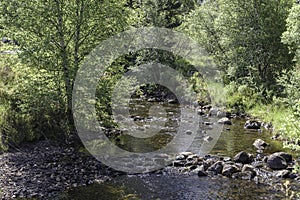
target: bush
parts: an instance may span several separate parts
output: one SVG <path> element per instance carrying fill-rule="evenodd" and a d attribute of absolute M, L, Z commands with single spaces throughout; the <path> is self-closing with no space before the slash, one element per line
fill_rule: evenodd
<path fill-rule="evenodd" d="M 31 141 L 38 140 L 42 138 L 49 138 L 64 139 L 64 134 L 66 130 L 64 100 L 60 90 L 62 85 L 58 80 L 57 82 L 59 74 L 55 74 L 55 72 L 50 72 L 33 68 L 20 64 L 17 55 L 9 54 L 2 54 L 0 60 L 0 129 L 2 145 L 2 149 L 6 149 L 10 146 L 16 146 L 25 141 Z"/>

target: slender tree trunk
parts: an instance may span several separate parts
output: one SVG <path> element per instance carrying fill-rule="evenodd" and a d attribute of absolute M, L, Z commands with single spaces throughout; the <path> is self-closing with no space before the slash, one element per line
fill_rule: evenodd
<path fill-rule="evenodd" d="M 75 133 L 75 129 L 73 117 L 72 106 L 72 84 L 70 74 L 71 74 L 71 70 L 69 62 L 67 48 L 65 40 L 64 25 L 62 6 L 60 1 L 56 1 L 57 5 L 58 13 L 58 28 L 60 44 L 60 54 L 62 61 L 62 67 L 63 71 L 65 88 L 66 96 L 66 116 L 69 130 L 68 131 L 67 135 L 70 135 Z"/>

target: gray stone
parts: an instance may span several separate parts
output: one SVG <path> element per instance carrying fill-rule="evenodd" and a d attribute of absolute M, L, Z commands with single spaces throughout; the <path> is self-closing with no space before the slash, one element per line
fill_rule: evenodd
<path fill-rule="evenodd" d="M 283 157 L 287 163 L 292 161 L 292 155 L 289 154 L 284 152 L 277 152 L 271 155 L 277 156 L 276 155 Z"/>
<path fill-rule="evenodd" d="M 168 102 L 170 104 L 177 104 L 178 103 L 177 99 L 169 99 Z"/>
<path fill-rule="evenodd" d="M 199 109 L 197 111 L 198 116 L 199 115 L 204 115 L 205 114 L 205 110 Z"/>
<path fill-rule="evenodd" d="M 220 110 L 216 108 L 211 107 L 213 108 L 210 108 L 209 112 L 209 116 L 216 116 L 218 111 Z"/>
<path fill-rule="evenodd" d="M 222 118 L 218 120 L 218 123 L 221 124 L 228 125 L 232 125 L 232 123 L 229 118 L 225 117 Z"/>
<path fill-rule="evenodd" d="M 249 154 L 243 151 L 240 152 L 236 155 L 235 156 L 233 160 L 234 160 L 234 162 L 245 164 L 249 164 L 251 162 L 251 158 Z"/>
<path fill-rule="evenodd" d="M 289 178 L 290 177 L 290 173 L 292 173 L 288 170 L 279 170 L 281 171 L 276 171 L 274 172 L 274 176 L 275 176 L 279 178 Z"/>
<path fill-rule="evenodd" d="M 223 169 L 223 163 L 220 161 L 217 162 L 210 166 L 210 167 L 206 170 L 211 171 L 216 174 L 221 174 Z"/>
<path fill-rule="evenodd" d="M 258 149 L 264 149 L 268 144 L 264 141 L 261 139 L 256 139 L 253 144 L 253 146 L 254 146 Z"/>
<path fill-rule="evenodd" d="M 279 170 L 286 169 L 287 167 L 287 163 L 285 159 L 281 156 L 275 153 L 273 154 L 272 154 L 268 157 L 267 164 L 268 167 L 274 170 Z"/>
<path fill-rule="evenodd" d="M 225 162 L 229 162 L 233 160 L 229 157 L 224 157 L 223 160 Z"/>
<path fill-rule="evenodd" d="M 244 128 L 247 129 L 260 129 L 261 125 L 261 123 L 257 121 L 253 120 L 247 120 L 244 125 Z"/>
<path fill-rule="evenodd" d="M 235 173 L 239 171 L 238 167 L 237 167 L 234 165 L 225 164 L 222 171 L 222 175 L 229 177 L 231 177 L 233 173 Z"/>

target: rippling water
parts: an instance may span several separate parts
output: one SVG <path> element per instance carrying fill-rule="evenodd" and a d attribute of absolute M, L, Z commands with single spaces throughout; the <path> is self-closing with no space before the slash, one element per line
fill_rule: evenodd
<path fill-rule="evenodd" d="M 186 175 L 167 175 L 150 174 L 146 175 L 124 175 L 114 178 L 110 181 L 100 184 L 94 184 L 87 187 L 76 188 L 66 192 L 62 195 L 62 199 L 78 199 L 89 200 L 98 199 L 103 200 L 128 199 L 147 199 L 162 200 L 173 199 L 175 200 L 222 199 L 298 199 L 297 194 L 300 188 L 296 182 L 291 181 L 289 186 L 284 186 L 287 180 L 282 180 L 277 183 L 268 184 L 257 184 L 253 181 L 228 179 L 220 176 L 210 177 L 199 177 L 195 175 L 188 176 Z M 252 153 L 256 151 L 252 144 L 258 137 L 264 140 L 271 145 L 264 152 L 269 153 L 283 150 L 281 142 L 270 140 L 271 134 L 266 131 L 247 131 L 243 129 L 244 120 L 233 120 L 233 125 L 224 127 L 221 135 L 217 143 L 210 154 L 225 156 L 233 156 L 238 152 L 243 150 Z M 119 146 L 125 149 L 133 151 L 142 152 L 152 151 L 166 144 L 174 135 L 178 126 L 178 120 L 179 111 L 178 106 L 174 105 L 166 104 L 165 109 L 166 113 L 164 127 L 158 134 L 149 139 L 136 141 L 133 137 L 124 135 L 120 137 Z M 135 101 L 131 103 L 131 116 L 125 116 L 124 120 L 127 120 L 135 116 L 139 116 L 139 120 L 137 120 L 137 127 L 126 127 L 125 132 L 131 129 L 139 128 L 142 130 L 147 128 L 147 120 L 155 120 L 157 119 L 149 117 L 149 108 L 156 103 Z"/>

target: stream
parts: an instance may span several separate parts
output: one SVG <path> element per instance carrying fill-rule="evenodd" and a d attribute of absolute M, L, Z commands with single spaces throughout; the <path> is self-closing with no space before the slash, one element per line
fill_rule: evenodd
<path fill-rule="evenodd" d="M 60 195 L 59 199 L 75 199 L 91 200 L 95 199 L 108 200 L 123 199 L 121 200 L 138 199 L 148 199 L 163 200 L 172 199 L 176 200 L 213 199 L 300 199 L 297 194 L 300 189 L 300 184 L 293 180 L 285 179 L 270 181 L 270 184 L 264 183 L 257 184 L 252 180 L 244 180 L 228 178 L 220 176 L 206 177 L 199 177 L 196 175 L 184 175 L 153 173 L 146 174 L 126 175 L 120 175 L 102 183 L 95 183 L 86 187 L 80 187 L 69 190 Z M 161 147 L 170 141 L 176 132 L 178 125 L 178 118 L 179 112 L 178 105 L 174 104 L 151 102 L 139 100 L 130 101 L 130 116 L 125 116 L 122 120 L 134 119 L 139 119 L 134 126 L 124 128 L 123 132 L 131 131 L 138 128 L 142 130 L 147 128 L 147 119 L 154 120 L 156 119 L 149 117 L 149 108 L 154 105 L 160 104 L 166 110 L 165 120 L 163 115 L 157 120 L 162 120 L 166 121 L 161 131 L 153 137 L 149 139 L 140 139 L 133 142 L 134 138 L 125 134 L 120 135 L 116 143 L 124 149 L 132 151 L 141 152 L 153 151 Z M 226 156 L 232 157 L 240 151 L 244 151 L 255 154 L 256 150 L 252 144 L 258 138 L 262 139 L 270 144 L 264 152 L 268 154 L 280 151 L 290 152 L 294 158 L 297 158 L 295 153 L 283 148 L 282 142 L 271 139 L 271 133 L 265 129 L 259 130 L 245 130 L 243 127 L 246 119 L 232 119 L 232 125 L 225 125 L 213 149 L 210 151 L 210 155 Z"/>

